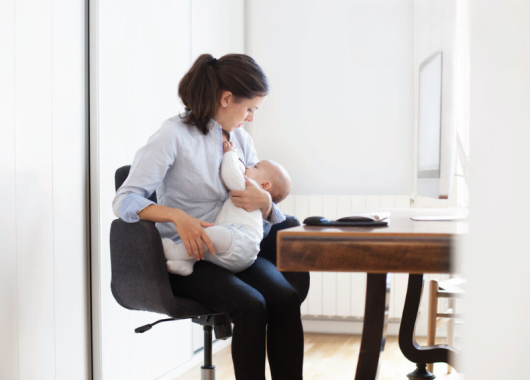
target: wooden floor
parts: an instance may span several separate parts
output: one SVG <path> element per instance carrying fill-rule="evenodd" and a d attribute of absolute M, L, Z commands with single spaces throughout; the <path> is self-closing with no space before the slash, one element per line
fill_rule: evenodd
<path fill-rule="evenodd" d="M 311 334 L 305 333 L 304 380 L 353 380 L 360 346 L 361 336 L 354 335 Z M 380 361 L 379 380 L 407 380 L 406 374 L 413 371 L 416 366 L 404 358 L 398 346 L 397 337 L 389 337 L 386 343 L 385 350 Z M 229 346 L 213 356 L 213 362 L 216 367 L 216 380 L 235 380 Z M 446 364 L 435 364 L 434 374 L 438 380 L 463 380 L 464 376 L 460 374 L 446 374 L 447 368 Z M 200 380 L 200 366 L 198 366 L 174 380 Z M 269 369 L 267 363 L 267 379 L 271 379 Z M 425 344 L 425 339 L 418 338 L 418 343 Z"/>

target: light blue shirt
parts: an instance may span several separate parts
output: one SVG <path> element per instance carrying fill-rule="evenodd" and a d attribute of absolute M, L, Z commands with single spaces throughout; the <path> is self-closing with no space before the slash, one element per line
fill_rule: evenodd
<path fill-rule="evenodd" d="M 154 202 L 147 199 L 156 189 L 158 204 L 183 210 L 188 214 L 203 221 L 214 222 L 228 195 L 221 181 L 220 168 L 223 153 L 222 146 L 222 126 L 212 119 L 209 123 L 210 131 L 206 136 L 194 126 L 185 124 L 178 114 L 163 123 L 161 127 L 135 155 L 128 178 L 118 190 L 113 202 L 114 214 L 126 222 L 133 223 L 139 220 L 138 213 Z M 238 154 L 246 166 L 253 166 L 259 161 L 250 135 L 240 127 L 230 133 L 230 139 L 238 148 Z M 162 238 L 170 238 L 175 241 L 179 238 L 173 223 L 156 223 Z M 264 235 L 268 234 L 271 225 L 284 221 L 285 217 L 273 202 L 273 209 L 269 221 L 264 220 Z"/>

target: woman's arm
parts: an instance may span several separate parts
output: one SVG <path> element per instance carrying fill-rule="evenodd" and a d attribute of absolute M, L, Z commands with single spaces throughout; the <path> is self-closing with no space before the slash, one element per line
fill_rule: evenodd
<path fill-rule="evenodd" d="M 117 191 L 113 203 L 113 210 L 115 215 L 125 221 L 131 223 L 139 221 L 138 213 L 150 205 L 155 203 L 148 199 L 162 182 L 169 168 L 175 161 L 177 157 L 176 130 L 174 123 L 166 121 L 149 139 L 145 145 L 136 152 L 127 178 Z"/>
<path fill-rule="evenodd" d="M 209 227 L 214 226 L 214 223 L 205 222 L 191 216 L 179 209 L 169 207 L 160 205 L 152 204 L 138 213 L 138 215 L 141 219 L 160 223 L 165 223 L 169 222 L 173 223 L 183 243 L 190 258 L 194 258 L 197 260 L 204 260 L 204 243 L 207 246 L 211 254 L 214 255 L 215 251 L 210 239 L 203 229 L 203 227 Z"/>
<path fill-rule="evenodd" d="M 247 183 L 245 191 L 232 191 L 232 199 L 237 207 L 241 207 L 248 211 L 260 209 L 265 223 L 270 229 L 270 223 L 275 224 L 285 221 L 285 217 L 272 201 L 270 194 L 266 191 L 255 186 L 246 180 Z M 240 143 L 244 154 L 244 158 L 247 166 L 254 166 L 259 160 L 252 139 L 249 134 L 244 131 L 238 130 L 241 135 Z"/>
<path fill-rule="evenodd" d="M 270 194 L 257 186 L 253 183 L 244 175 L 245 169 L 244 165 L 238 157 L 237 152 L 237 148 L 232 142 L 223 142 L 223 157 L 221 167 L 221 175 L 225 184 L 231 191 L 231 196 L 235 206 L 243 208 L 247 211 L 252 211 L 260 209 L 262 213 L 263 219 L 267 219 L 270 215 L 272 208 L 272 204 Z"/>
<path fill-rule="evenodd" d="M 161 223 L 172 222 L 184 244 L 189 256 L 198 260 L 204 259 L 204 244 L 206 244 L 211 253 L 215 253 L 210 239 L 204 232 L 203 227 L 213 226 L 213 224 L 204 222 L 190 216 L 181 210 L 155 204 L 147 199 L 162 182 L 170 166 L 174 164 L 177 157 L 177 146 L 175 142 L 177 138 L 177 129 L 172 121 L 166 121 L 158 131 L 150 137 L 146 145 L 136 153 L 128 176 L 122 186 L 118 189 L 113 204 L 114 213 L 123 220 L 130 223 L 134 223 L 141 219 Z"/>
<path fill-rule="evenodd" d="M 233 203 L 236 207 L 240 207 L 250 212 L 255 210 L 260 209 L 262 213 L 263 219 L 267 219 L 271 215 L 272 209 L 272 200 L 270 194 L 266 191 L 260 188 L 246 177 L 245 178 L 245 182 L 246 186 L 245 190 L 233 190 L 231 193 Z"/>

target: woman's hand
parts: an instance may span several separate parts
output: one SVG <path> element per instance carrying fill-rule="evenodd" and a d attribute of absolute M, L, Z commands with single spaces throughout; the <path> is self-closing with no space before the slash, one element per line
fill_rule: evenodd
<path fill-rule="evenodd" d="M 215 254 L 214 248 L 208 236 L 204 231 L 202 227 L 209 227 L 214 226 L 214 223 L 205 222 L 191 216 L 182 210 L 161 205 L 153 204 L 147 207 L 137 214 L 142 219 L 154 222 L 164 223 L 171 222 L 175 225 L 176 229 L 179 234 L 181 239 L 185 245 L 189 257 L 198 260 L 204 259 L 204 245 L 205 243 L 212 255 Z"/>
<path fill-rule="evenodd" d="M 210 239 L 203 229 L 202 227 L 209 227 L 214 226 L 214 223 L 205 222 L 191 216 L 181 210 L 176 210 L 176 211 L 172 221 L 173 222 L 190 258 L 194 258 L 198 261 L 204 259 L 204 243 L 207 246 L 211 254 L 214 255 L 215 251 Z"/>
<path fill-rule="evenodd" d="M 250 212 L 259 209 L 261 210 L 264 219 L 268 218 L 272 210 L 272 202 L 270 194 L 266 191 L 260 188 L 256 183 L 251 181 L 245 176 L 246 189 L 241 191 L 237 190 L 232 190 L 231 193 L 232 200 L 235 206 L 242 208 Z"/>

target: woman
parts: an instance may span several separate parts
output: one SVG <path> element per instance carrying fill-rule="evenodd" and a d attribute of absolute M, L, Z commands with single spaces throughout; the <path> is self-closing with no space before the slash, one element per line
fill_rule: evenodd
<path fill-rule="evenodd" d="M 214 254 L 214 248 L 203 228 L 211 226 L 228 195 L 219 177 L 223 141 L 231 141 L 237 146 L 245 165 L 252 166 L 258 161 L 250 136 L 240 126 L 253 120 L 255 111 L 261 107 L 269 90 L 266 76 L 252 58 L 241 54 L 226 55 L 217 60 L 207 53 L 199 57 L 179 84 L 179 94 L 186 111 L 166 121 L 162 126 L 135 155 L 129 176 L 117 193 L 113 203 L 114 214 L 127 222 L 135 222 L 141 219 L 156 222 L 162 238 L 170 238 L 185 245 L 188 254 L 197 260 L 192 274 L 188 276 L 171 275 L 170 280 L 175 295 L 194 299 L 209 308 L 229 314 L 233 322 L 232 355 L 237 380 L 265 380 L 265 346 L 267 350 L 273 380 L 302 380 L 303 348 L 303 333 L 300 315 L 300 296 L 274 265 L 275 249 L 272 239 L 263 242 L 260 254 L 252 266 L 237 275 L 204 260 L 204 244 Z M 261 209 L 266 231 L 273 225 L 281 225 L 285 218 L 272 202 L 269 193 L 250 184 L 245 191 L 232 191 L 232 199 L 235 205 L 249 211 Z M 147 199 L 156 189 L 158 205 Z"/>

